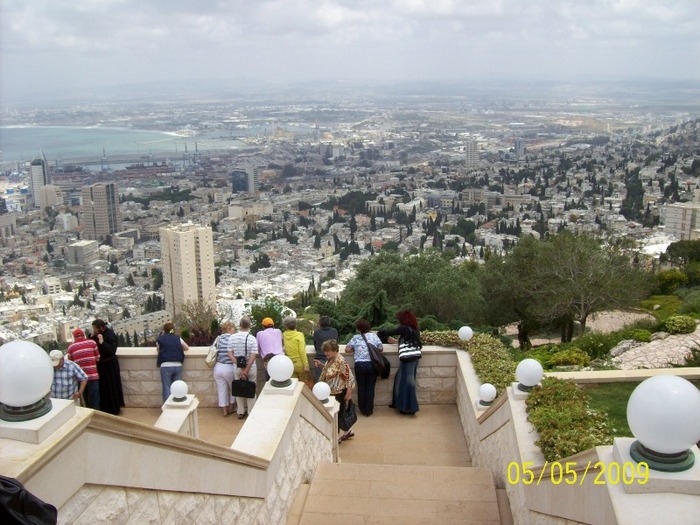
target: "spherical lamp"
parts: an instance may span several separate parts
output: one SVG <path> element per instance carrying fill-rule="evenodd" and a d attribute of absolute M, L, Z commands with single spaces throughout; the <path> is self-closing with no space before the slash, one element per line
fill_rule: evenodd
<path fill-rule="evenodd" d="M 0 349 L 0 419 L 8 421 L 25 421 L 37 418 L 49 412 L 53 407 L 47 395 L 50 391 L 54 375 L 52 362 L 46 351 L 39 346 L 29 341 L 17 340 L 3 344 Z"/>
<path fill-rule="evenodd" d="M 497 391 L 495 386 L 489 383 L 483 383 L 479 388 L 479 404 L 483 406 L 491 406 L 497 395 Z"/>
<path fill-rule="evenodd" d="M 651 469 L 669 472 L 678 472 L 691 468 L 694 463 L 694 455 L 690 448 L 700 440 L 700 390 L 687 380 L 676 376 L 664 375 L 649 378 L 639 384 L 631 394 L 627 407 L 627 418 L 629 426 L 636 440 L 630 448 L 630 454 L 635 461 L 648 463 Z"/>
<path fill-rule="evenodd" d="M 285 355 L 280 354 L 275 356 L 269 361 L 267 370 L 271 380 L 271 385 L 275 387 L 285 387 L 291 385 L 291 379 L 294 369 L 294 365 L 291 359 Z"/>
<path fill-rule="evenodd" d="M 535 386 L 540 382 L 543 376 L 543 368 L 539 361 L 530 357 L 519 362 L 516 368 L 516 378 L 518 381 L 518 390 L 525 392 L 529 392 Z"/>
<path fill-rule="evenodd" d="M 321 381 L 315 384 L 312 390 L 315 397 L 325 405 L 329 400 L 330 393 L 331 391 L 330 386 L 326 383 Z"/>
<path fill-rule="evenodd" d="M 188 385 L 182 380 L 176 380 L 171 384 L 170 389 L 171 394 L 174 402 L 182 402 L 186 401 L 188 392 Z"/>
<path fill-rule="evenodd" d="M 459 337 L 462 341 L 468 341 L 472 339 L 473 335 L 473 330 L 468 326 L 463 326 L 459 329 L 458 333 Z"/>

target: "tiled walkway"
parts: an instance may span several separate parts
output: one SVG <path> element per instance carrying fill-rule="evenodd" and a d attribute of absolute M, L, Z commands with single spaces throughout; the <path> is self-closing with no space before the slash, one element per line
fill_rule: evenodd
<path fill-rule="evenodd" d="M 342 443 L 339 448 L 341 461 L 347 463 L 447 466 L 465 467 L 471 465 L 467 444 L 460 423 L 456 405 L 423 405 L 415 416 L 404 416 L 387 407 L 376 407 L 372 417 L 360 416 L 354 428 L 355 437 Z M 200 439 L 224 446 L 231 446 L 245 420 L 238 420 L 235 414 L 224 418 L 218 408 L 198 408 Z M 155 423 L 161 413 L 160 408 L 125 408 L 122 412 L 123 417 L 151 425 Z"/>

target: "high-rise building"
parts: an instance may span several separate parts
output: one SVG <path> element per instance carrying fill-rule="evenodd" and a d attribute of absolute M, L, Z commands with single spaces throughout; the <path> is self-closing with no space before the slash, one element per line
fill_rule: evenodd
<path fill-rule="evenodd" d="M 514 152 L 517 159 L 522 158 L 525 152 L 525 143 L 523 139 L 519 138 L 515 140 L 514 147 Z"/>
<path fill-rule="evenodd" d="M 32 197 L 30 202 L 33 207 L 39 206 L 39 191 L 45 186 L 52 183 L 51 182 L 47 159 L 42 153 L 42 158 L 38 158 L 32 161 L 30 165 L 30 188 Z"/>
<path fill-rule="evenodd" d="M 163 277 L 163 290 L 166 309 L 173 317 L 179 313 L 185 303 L 195 303 L 215 306 L 216 297 L 213 243 L 213 236 L 211 227 L 189 223 L 160 229 L 161 254 Z"/>
<path fill-rule="evenodd" d="M 242 192 L 253 193 L 257 192 L 259 185 L 259 177 L 260 169 L 249 166 L 245 168 L 238 167 L 233 170 L 231 174 L 232 184 L 232 192 Z"/>
<path fill-rule="evenodd" d="M 465 167 L 468 169 L 473 168 L 477 166 L 479 161 L 478 146 L 477 141 L 472 139 L 468 139 L 465 144 Z"/>
<path fill-rule="evenodd" d="M 105 240 L 109 236 L 121 230 L 122 222 L 119 201 L 118 190 L 115 183 L 98 183 L 82 187 L 81 196 L 81 222 L 83 226 L 84 238 L 101 241 Z"/>

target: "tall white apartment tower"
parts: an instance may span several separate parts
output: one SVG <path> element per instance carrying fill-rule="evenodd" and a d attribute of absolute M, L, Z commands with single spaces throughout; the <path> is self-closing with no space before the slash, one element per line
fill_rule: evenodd
<path fill-rule="evenodd" d="M 215 306 L 216 298 L 213 241 L 212 227 L 188 223 L 160 229 L 161 255 L 163 267 L 163 290 L 166 309 L 172 317 L 178 314 L 185 303 L 200 303 Z"/>
<path fill-rule="evenodd" d="M 31 205 L 36 208 L 39 204 L 39 200 L 38 196 L 41 189 L 45 186 L 51 184 L 50 174 L 49 172 L 48 163 L 44 155 L 42 153 L 42 157 L 32 160 L 30 166 L 30 188 L 32 196 Z"/>
<path fill-rule="evenodd" d="M 476 140 L 471 139 L 467 139 L 465 146 L 465 167 L 468 169 L 473 168 L 477 166 L 479 161 L 478 144 Z"/>

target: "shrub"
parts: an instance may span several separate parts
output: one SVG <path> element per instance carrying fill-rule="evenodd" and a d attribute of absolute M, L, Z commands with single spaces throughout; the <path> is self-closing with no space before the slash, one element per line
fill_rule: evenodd
<path fill-rule="evenodd" d="M 672 334 L 685 334 L 694 332 L 697 326 L 696 320 L 691 317 L 683 315 L 675 315 L 667 318 L 664 324 L 666 331 Z"/>
<path fill-rule="evenodd" d="M 550 361 L 552 366 L 584 366 L 588 365 L 591 359 L 586 353 L 579 349 L 574 347 L 559 351 L 552 355 Z"/>
<path fill-rule="evenodd" d="M 650 330 L 642 328 L 626 328 L 615 333 L 621 337 L 621 340 L 628 340 L 630 339 L 641 342 L 650 342 L 652 333 Z"/>
<path fill-rule="evenodd" d="M 551 377 L 546 377 L 539 386 L 535 387 L 526 400 L 528 419 L 539 434 L 539 438 L 536 442 L 548 462 L 564 458 L 599 445 L 612 444 L 612 438 L 609 419 L 606 413 L 590 409 L 588 396 L 577 384 Z"/>
<path fill-rule="evenodd" d="M 423 345 L 430 345 L 447 347 L 458 348 L 463 348 L 463 341 L 459 337 L 457 331 L 426 331 L 421 333 L 421 341 Z"/>
<path fill-rule="evenodd" d="M 591 332 L 583 335 L 576 339 L 574 342 L 560 345 L 560 349 L 576 348 L 584 352 L 592 359 L 604 358 L 624 337 L 619 332 L 607 333 Z"/>
<path fill-rule="evenodd" d="M 470 354 L 475 371 L 477 375 L 482 383 L 490 383 L 495 386 L 499 394 L 515 380 L 515 363 L 511 358 L 509 351 L 497 338 L 483 334 L 475 334 L 471 341 L 461 347 L 467 349 Z"/>
<path fill-rule="evenodd" d="M 476 373 L 482 383 L 490 383 L 495 386 L 499 394 L 515 380 L 515 364 L 506 346 L 497 337 L 475 332 L 473 338 L 467 342 L 460 340 L 457 331 L 442 331 L 440 332 L 421 332 L 421 340 L 424 345 L 431 345 L 463 349 L 469 352 Z"/>
<path fill-rule="evenodd" d="M 689 291 L 685 294 L 681 296 L 683 300 L 683 303 L 678 310 L 679 313 L 686 314 L 696 314 L 700 313 L 700 290 L 694 289 Z"/>

